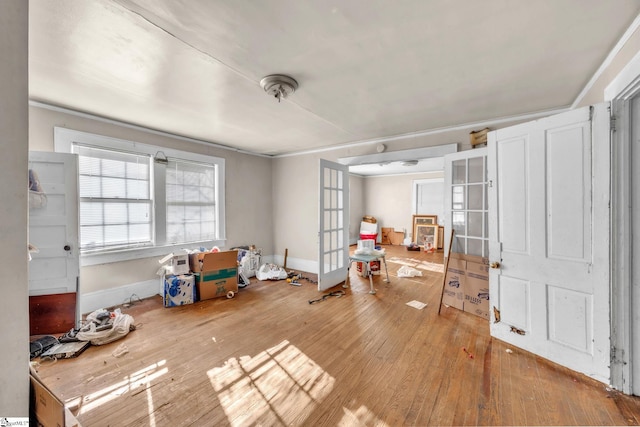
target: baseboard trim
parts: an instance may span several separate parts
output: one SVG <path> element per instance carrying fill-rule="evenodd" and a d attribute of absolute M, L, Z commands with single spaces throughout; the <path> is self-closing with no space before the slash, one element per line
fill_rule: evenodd
<path fill-rule="evenodd" d="M 90 313 L 101 308 L 105 308 L 120 305 L 128 301 L 134 294 L 141 299 L 160 294 L 161 290 L 161 283 L 160 278 L 141 282 L 134 283 L 114 288 L 81 294 L 79 298 L 80 313 L 85 314 Z"/>
<path fill-rule="evenodd" d="M 287 257 L 287 263 L 286 270 L 293 270 L 315 274 L 317 274 L 319 270 L 317 261 L 306 260 L 297 258 Z M 275 255 L 269 258 L 273 259 L 271 262 L 281 266 L 285 265 L 284 264 L 284 256 L 279 255 Z"/>

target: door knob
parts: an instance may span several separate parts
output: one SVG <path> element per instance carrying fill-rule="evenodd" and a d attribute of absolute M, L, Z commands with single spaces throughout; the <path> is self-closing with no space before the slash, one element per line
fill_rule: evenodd
<path fill-rule="evenodd" d="M 62 248 L 66 251 L 70 251 L 71 249 L 72 248 L 68 245 L 66 245 Z"/>
<path fill-rule="evenodd" d="M 490 266 L 492 269 L 496 269 L 500 268 L 500 263 L 498 262 L 492 262 L 490 265 Z"/>

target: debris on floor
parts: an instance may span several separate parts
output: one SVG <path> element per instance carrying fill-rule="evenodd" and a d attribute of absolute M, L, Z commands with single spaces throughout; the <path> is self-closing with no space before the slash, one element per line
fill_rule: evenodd
<path fill-rule="evenodd" d="M 311 300 L 308 300 L 309 304 L 313 304 L 319 302 L 321 302 L 332 296 L 338 297 L 338 298 L 346 294 L 344 290 L 339 290 L 337 291 L 333 291 L 323 295 L 319 298 Z"/>
<path fill-rule="evenodd" d="M 78 329 L 73 329 L 63 335 L 59 338 L 60 342 L 71 343 L 81 341 L 83 342 L 90 341 L 92 345 L 103 345 L 115 341 L 124 337 L 131 331 L 135 330 L 134 320 L 132 316 L 128 314 L 123 314 L 119 308 L 112 312 L 105 309 L 100 309 L 88 314 L 82 327 Z"/>
<path fill-rule="evenodd" d="M 256 278 L 261 281 L 268 280 L 283 280 L 287 278 L 288 274 L 284 268 L 272 263 L 267 263 L 262 265 L 261 265 L 256 274 Z"/>
<path fill-rule="evenodd" d="M 397 277 L 413 277 L 422 276 L 422 272 L 419 270 L 412 267 L 406 266 L 408 265 L 403 265 L 403 266 L 399 268 L 397 273 Z"/>
<path fill-rule="evenodd" d="M 409 306 L 420 310 L 421 310 L 428 305 L 425 303 L 420 302 L 416 300 L 413 300 L 405 304 Z"/>
<path fill-rule="evenodd" d="M 129 351 L 128 347 L 123 343 L 124 344 L 120 344 L 112 353 L 112 356 L 118 358 L 128 353 Z"/>

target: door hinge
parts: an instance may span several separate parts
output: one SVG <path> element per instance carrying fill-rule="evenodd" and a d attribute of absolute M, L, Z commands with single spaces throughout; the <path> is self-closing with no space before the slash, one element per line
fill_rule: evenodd
<path fill-rule="evenodd" d="M 610 115 L 610 130 L 611 132 L 615 132 L 616 130 L 616 117 L 612 115 L 611 117 Z"/>
<path fill-rule="evenodd" d="M 526 333 L 526 331 L 518 328 L 514 326 L 510 326 L 510 332 L 515 333 L 519 335 L 525 335 Z"/>

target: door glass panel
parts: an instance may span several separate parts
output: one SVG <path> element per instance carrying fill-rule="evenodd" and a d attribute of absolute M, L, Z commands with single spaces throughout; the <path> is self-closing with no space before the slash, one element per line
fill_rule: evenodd
<path fill-rule="evenodd" d="M 466 159 L 457 160 L 452 163 L 452 184 L 464 184 L 466 181 Z"/>
<path fill-rule="evenodd" d="M 477 184 L 475 185 L 469 185 L 467 189 L 468 189 L 468 209 L 473 210 L 483 210 L 483 202 L 484 198 L 483 193 L 483 184 Z"/>
<path fill-rule="evenodd" d="M 467 235 L 474 237 L 483 237 L 483 212 L 468 212 L 468 226 Z"/>
<path fill-rule="evenodd" d="M 468 166 L 469 170 L 468 183 L 480 183 L 484 182 L 484 157 L 479 157 L 473 158 L 468 159 Z"/>
<path fill-rule="evenodd" d="M 485 211 L 483 214 L 484 220 L 484 230 L 483 237 L 488 239 L 489 235 L 488 218 L 488 212 Z M 488 255 L 488 252 L 484 252 L 487 253 Z"/>
<path fill-rule="evenodd" d="M 467 241 L 467 254 L 471 255 L 482 256 L 483 244 L 483 240 L 481 239 L 468 238 Z"/>
<path fill-rule="evenodd" d="M 452 210 L 460 210 L 465 209 L 465 186 L 452 186 Z"/>
<path fill-rule="evenodd" d="M 452 225 L 454 232 L 456 236 L 462 236 L 466 234 L 465 219 L 465 212 L 452 212 Z"/>
<path fill-rule="evenodd" d="M 465 241 L 465 238 L 459 237 L 455 237 L 455 235 L 452 243 L 451 252 L 460 253 L 465 253 L 465 249 L 464 245 Z"/>

